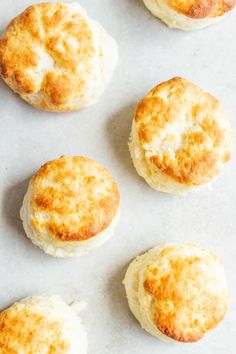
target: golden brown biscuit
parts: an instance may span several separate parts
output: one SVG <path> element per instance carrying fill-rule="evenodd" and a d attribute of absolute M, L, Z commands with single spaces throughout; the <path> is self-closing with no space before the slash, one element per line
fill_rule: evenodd
<path fill-rule="evenodd" d="M 57 296 L 34 296 L 20 301 L 4 311 L 0 313 L 0 354 L 7 354 L 29 353 L 36 354 L 48 353 L 53 354 L 87 354 L 87 336 L 84 326 L 80 323 L 80 319 L 70 306 L 65 303 Z"/>
<path fill-rule="evenodd" d="M 143 0 L 145 5 L 151 12 L 155 16 L 159 18 L 164 22 L 171 28 L 178 28 L 184 30 L 191 30 L 203 28 L 212 24 L 218 21 L 224 17 L 224 15 L 234 8 L 236 4 L 236 0 Z"/>
<path fill-rule="evenodd" d="M 200 88 L 184 79 L 176 77 L 155 87 L 137 106 L 132 128 L 130 148 L 131 156 L 138 173 L 147 181 L 152 188 L 162 191 L 173 193 L 186 192 L 194 187 L 206 184 L 218 176 L 223 165 L 230 160 L 232 149 L 232 138 L 231 129 L 226 114 L 218 100 L 208 93 L 204 92 Z"/>
<path fill-rule="evenodd" d="M 221 16 L 233 8 L 236 4 L 236 0 L 189 0 L 167 0 L 168 5 L 173 8 L 176 12 L 192 18 L 199 18 L 212 17 Z"/>
<path fill-rule="evenodd" d="M 46 252 L 54 256 L 64 257 L 68 257 L 88 252 L 90 249 L 98 247 L 109 238 L 118 219 L 120 198 L 118 188 L 112 177 L 107 170 L 95 162 L 87 158 L 74 156 L 76 157 L 62 157 L 57 160 L 50 161 L 43 165 L 33 178 L 32 178 L 21 209 L 21 216 L 26 233 L 29 238 Z"/>
<path fill-rule="evenodd" d="M 130 265 L 127 271 L 124 281 L 125 286 L 130 308 L 134 315 L 138 320 L 143 328 L 151 334 L 163 340 L 168 340 L 182 342 L 194 342 L 199 340 L 210 330 L 214 328 L 223 319 L 227 309 L 228 303 L 228 291 L 223 267 L 219 259 L 208 251 L 196 246 L 187 244 L 189 245 L 167 245 L 156 247 L 143 255 L 136 258 Z"/>
<path fill-rule="evenodd" d="M 115 42 L 98 23 L 90 19 L 85 10 L 76 3 L 69 4 L 57 3 L 40 3 L 28 8 L 11 22 L 6 31 L 0 40 L 0 72 L 2 77 L 9 86 L 25 100 L 38 109 L 57 112 L 72 111 L 85 107 L 97 102 L 109 81 L 118 58 L 117 46 Z"/>

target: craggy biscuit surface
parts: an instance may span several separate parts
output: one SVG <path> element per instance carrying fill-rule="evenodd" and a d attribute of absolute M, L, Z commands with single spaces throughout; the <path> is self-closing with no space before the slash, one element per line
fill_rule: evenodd
<path fill-rule="evenodd" d="M 43 241 L 63 247 L 71 246 L 78 247 L 85 242 L 91 240 L 96 236 L 100 237 L 113 223 L 117 216 L 119 211 L 119 202 L 120 198 L 118 188 L 109 172 L 97 163 L 87 158 L 74 156 L 75 157 L 61 157 L 60 159 L 48 162 L 42 166 L 32 179 L 25 197 L 21 213 L 26 232 L 30 238 L 37 242 Z"/>
<path fill-rule="evenodd" d="M 170 27 L 185 30 L 194 30 L 203 28 L 215 23 L 222 19 L 228 12 L 234 8 L 236 4 L 236 0 L 143 0 L 146 6 L 154 16 L 158 17 Z"/>
<path fill-rule="evenodd" d="M 196 19 L 200 18 L 211 17 L 221 16 L 233 8 L 236 4 L 236 0 L 189 0 L 167 0 L 166 3 L 177 12 L 189 17 Z"/>
<path fill-rule="evenodd" d="M 139 174 L 144 177 L 153 188 L 165 191 L 179 191 L 208 183 L 219 174 L 222 166 L 230 160 L 232 149 L 232 142 L 231 129 L 226 114 L 218 100 L 195 85 L 184 79 L 177 77 L 161 84 L 154 88 L 137 106 L 132 129 L 130 149 L 134 164 Z"/>
<path fill-rule="evenodd" d="M 165 340 L 172 340 L 182 342 L 195 342 L 202 338 L 207 332 L 215 327 L 223 319 L 227 309 L 228 303 L 228 293 L 224 271 L 223 267 L 219 259 L 209 252 L 194 245 L 166 245 L 166 246 L 154 248 L 145 254 L 135 259 L 128 268 L 124 281 L 129 303 L 131 310 L 144 328 L 151 334 Z"/>
<path fill-rule="evenodd" d="M 50 111 L 72 111 L 87 106 L 96 102 L 100 96 L 110 78 L 117 61 L 118 54 L 115 42 L 98 23 L 89 19 L 84 9 L 77 4 L 49 3 L 40 3 L 28 8 L 11 22 L 5 33 L 0 40 L 0 71 L 2 77 L 10 87 L 29 103 L 37 108 Z"/>
<path fill-rule="evenodd" d="M 35 354 L 86 354 L 87 340 L 86 333 L 77 316 L 68 305 L 63 302 L 59 297 L 55 296 L 48 297 L 44 296 L 37 296 L 22 300 L 4 311 L 0 313 L 0 353 L 5 354 L 23 353 L 28 354 L 34 353 Z"/>

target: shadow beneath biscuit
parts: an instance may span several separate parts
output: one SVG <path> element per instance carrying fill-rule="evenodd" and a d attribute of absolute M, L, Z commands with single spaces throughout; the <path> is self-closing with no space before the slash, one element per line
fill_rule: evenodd
<path fill-rule="evenodd" d="M 125 288 L 122 282 L 125 276 L 129 263 L 119 268 L 112 276 L 108 281 L 107 288 L 107 292 L 109 295 L 108 301 L 109 305 L 109 310 L 112 314 L 112 318 L 116 313 L 116 325 L 115 323 L 116 328 L 122 328 L 124 323 L 125 323 L 133 326 L 136 321 L 129 308 L 128 301 L 126 295 Z M 117 332 L 117 338 L 121 335 L 120 331 Z"/>
<path fill-rule="evenodd" d="M 16 235 L 24 236 L 24 238 L 25 242 L 30 243 L 28 239 L 26 238 L 25 234 L 20 217 L 20 209 L 22 205 L 24 196 L 27 190 L 30 178 L 25 180 L 7 189 L 4 195 L 3 196 L 3 217 L 5 218 L 6 222 L 10 228 L 14 230 Z"/>
<path fill-rule="evenodd" d="M 132 9 L 130 12 L 131 16 L 135 16 L 136 17 L 138 16 L 140 22 L 143 21 L 147 21 L 151 27 L 153 32 L 156 37 L 156 39 L 162 39 L 164 34 L 168 36 L 169 35 L 173 37 L 178 39 L 187 37 L 192 36 L 197 35 L 197 31 L 183 31 L 179 29 L 173 28 L 171 28 L 163 21 L 157 16 L 154 15 L 145 4 L 143 0 L 125 0 L 125 4 L 126 2 Z"/>
<path fill-rule="evenodd" d="M 11 89 L 4 81 L 0 76 L 0 102 L 3 113 L 5 109 L 6 112 L 10 112 L 11 111 L 11 107 L 14 106 L 14 109 L 17 109 L 18 111 L 24 108 L 25 107 L 29 106 L 24 100 L 20 98 L 20 96 Z M 10 110 L 9 109 L 9 105 L 11 105 Z M 32 118 L 32 114 L 31 116 L 31 120 Z M 20 112 L 19 115 L 20 117 Z M 17 108 L 16 106 L 17 104 Z"/>
<path fill-rule="evenodd" d="M 131 131 L 131 127 L 135 109 L 136 103 L 125 107 L 121 110 L 114 114 L 107 123 L 107 136 L 113 153 L 115 157 L 116 164 L 122 169 L 123 169 L 125 174 L 133 177 L 140 181 L 142 180 L 137 174 L 132 162 L 129 150 L 128 144 Z"/>
<path fill-rule="evenodd" d="M 146 8 L 143 2 L 143 0 L 126 0 L 124 1 L 130 4 L 137 9 L 141 11 L 145 10 Z"/>
<path fill-rule="evenodd" d="M 125 342 L 121 343 L 124 347 L 128 347 L 127 341 L 132 340 L 136 336 L 142 339 L 147 340 L 151 343 L 157 347 L 161 345 L 162 347 L 171 345 L 172 343 L 164 342 L 151 335 L 143 329 L 142 329 L 140 324 L 131 311 L 128 304 L 128 300 L 126 294 L 125 287 L 122 283 L 131 260 L 127 264 L 119 268 L 116 272 L 109 280 L 107 286 L 107 292 L 109 295 L 108 301 L 109 305 L 109 309 L 107 310 L 111 312 L 111 316 L 113 319 L 115 314 L 116 321 L 114 322 L 115 329 L 112 330 L 113 336 L 112 341 L 121 342 L 121 338 L 125 338 Z M 109 342 L 108 347 L 112 348 L 113 344 Z M 112 326 L 112 322 L 110 325 Z M 124 333 L 122 336 L 122 332 Z"/>
<path fill-rule="evenodd" d="M 131 131 L 131 127 L 134 114 L 137 103 L 131 104 L 125 107 L 112 116 L 110 120 L 107 123 L 107 137 L 114 155 L 117 167 L 124 171 L 121 175 L 120 173 L 121 179 L 126 178 L 131 178 L 133 182 L 137 183 L 141 187 L 145 187 L 146 193 L 155 193 L 159 200 L 161 197 L 163 200 L 167 200 L 171 197 L 179 197 L 179 194 L 170 194 L 159 191 L 154 191 L 147 183 L 144 178 L 140 177 L 135 168 L 132 161 L 128 145 L 129 140 Z"/>
<path fill-rule="evenodd" d="M 8 296 L 7 301 L 5 301 L 1 302 L 1 304 L 0 311 L 4 311 L 6 310 L 13 305 L 18 302 L 25 298 L 33 296 L 33 294 L 28 292 L 23 291 L 20 296 L 16 296 L 11 294 L 10 296 L 8 293 Z M 40 295 L 39 293 L 38 295 Z"/>
<path fill-rule="evenodd" d="M 3 20 L 1 17 L 0 32 L 0 36 L 1 38 L 4 34 L 9 23 L 10 22 L 5 19 Z"/>
<path fill-rule="evenodd" d="M 158 18 L 151 13 L 151 12 L 144 3 L 144 1 L 142 0 L 126 0 L 124 1 L 130 5 L 128 6 L 132 6 L 132 7 L 135 12 L 136 17 L 138 15 L 140 16 L 140 20 L 147 20 L 155 25 L 157 29 L 164 29 L 168 30 L 168 27 Z M 131 13 L 133 16 L 133 11 Z"/>
<path fill-rule="evenodd" d="M 9 87 L 3 80 L 0 76 L 0 93 L 1 101 L 4 102 L 10 97 L 8 96 L 15 96 L 15 95 L 11 89 Z"/>

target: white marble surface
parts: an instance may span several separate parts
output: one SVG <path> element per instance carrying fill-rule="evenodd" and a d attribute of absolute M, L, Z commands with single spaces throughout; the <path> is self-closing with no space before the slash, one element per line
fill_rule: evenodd
<path fill-rule="evenodd" d="M 0 274 L 1 278 L 0 305 L 1 309 L 24 296 L 41 293 L 58 293 L 66 300 L 85 299 L 89 305 L 83 313 L 83 319 L 88 330 L 89 342 L 89 354 L 190 354 L 234 354 L 236 350 L 236 172 L 235 158 L 224 170 L 224 174 L 214 183 L 212 190 L 205 189 L 196 194 L 191 194 L 184 198 L 162 194 L 151 190 L 135 172 L 130 160 L 127 144 L 135 103 L 154 85 L 175 75 L 186 77 L 220 98 L 231 118 L 232 124 L 236 129 L 236 11 L 222 22 L 202 31 L 191 33 L 170 30 L 149 14 L 140 0 L 81 0 L 80 4 L 86 7 L 90 15 L 99 20 L 116 39 L 119 45 L 120 61 L 110 86 L 98 104 L 81 112 L 70 114 L 54 114 L 38 112 L 23 102 L 1 82 L 0 87 L 0 127 L 1 131 L 0 146 L 1 176 L 0 185 L 2 206 L 0 224 Z M 227 317 L 218 328 L 197 344 L 177 345 L 162 343 L 143 332 L 129 311 L 121 282 L 128 264 L 133 257 L 160 242 L 194 242 L 208 248 L 220 256 L 224 262 L 231 291 L 231 303 Z M 31 244 L 24 234 L 19 216 L 19 209 L 30 177 L 46 160 L 58 157 L 63 154 L 76 154 L 89 156 L 104 165 L 112 172 L 120 187 L 122 198 L 121 219 L 113 237 L 106 245 L 95 252 L 81 258 L 68 260 L 53 259 Z M 0 0 L 0 31 L 4 29 L 11 18 L 30 4 L 31 0 Z"/>

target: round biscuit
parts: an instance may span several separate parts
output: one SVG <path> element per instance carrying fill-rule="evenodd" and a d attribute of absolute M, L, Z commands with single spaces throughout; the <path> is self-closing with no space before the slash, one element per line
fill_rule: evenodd
<path fill-rule="evenodd" d="M 0 40 L 0 73 L 4 81 L 27 102 L 36 108 L 43 110 L 58 112 L 74 111 L 92 105 L 98 101 L 110 79 L 118 59 L 118 53 L 116 43 L 100 24 L 89 18 L 85 10 L 76 3 L 69 4 L 56 2 L 58 3 L 41 3 L 31 6 L 13 20 L 9 25 Z"/>
<path fill-rule="evenodd" d="M 132 160 L 137 171 L 153 189 L 171 193 L 184 193 L 198 186 L 204 185 L 215 179 L 219 174 L 224 164 L 230 160 L 232 152 L 232 131 L 227 116 L 218 100 L 210 94 L 205 92 L 194 84 L 182 78 L 176 77 L 155 87 L 138 105 L 134 117 L 131 135 L 130 149 Z"/>
<path fill-rule="evenodd" d="M 223 319 L 227 310 L 228 304 L 228 292 L 223 265 L 218 258 L 208 251 L 197 246 L 188 244 L 182 245 L 166 244 L 168 245 L 159 246 L 136 258 L 129 266 L 125 276 L 124 283 L 130 308 L 132 312 L 144 329 L 152 335 L 164 341 L 191 342 L 195 342 L 199 340 L 209 331 L 216 327 Z"/>
<path fill-rule="evenodd" d="M 78 156 L 68 157 L 63 156 L 57 160 L 50 161 L 43 165 L 30 181 L 27 193 L 26 193 L 21 211 L 21 217 L 23 221 L 23 225 L 27 235 L 36 245 L 42 248 L 45 252 L 54 256 L 63 257 L 69 257 L 81 254 L 99 246 L 109 239 L 115 225 L 118 220 L 119 212 L 120 197 L 118 188 L 112 177 L 108 171 L 96 162 L 87 158 Z"/>

